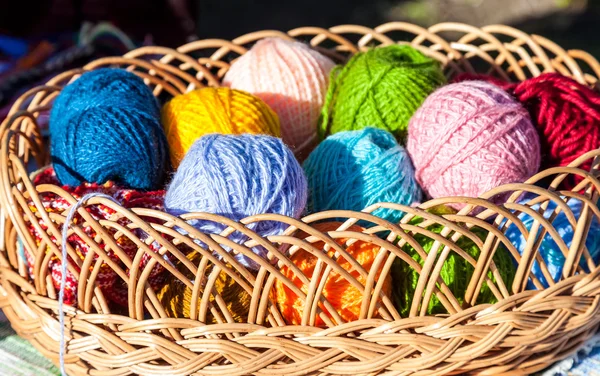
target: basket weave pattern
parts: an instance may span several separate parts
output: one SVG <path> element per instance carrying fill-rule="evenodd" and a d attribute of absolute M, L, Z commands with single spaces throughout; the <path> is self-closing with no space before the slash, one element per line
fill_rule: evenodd
<path fill-rule="evenodd" d="M 252 216 L 238 223 L 213 214 L 193 213 L 178 218 L 150 209 L 125 209 L 103 198 L 91 198 L 78 212 L 86 223 L 69 223 L 69 232 L 85 238 L 91 250 L 83 261 L 68 250 L 79 267 L 69 264 L 69 270 L 79 277 L 76 308 L 66 307 L 67 369 L 72 375 L 181 375 L 196 374 L 227 375 L 373 374 L 402 375 L 532 373 L 571 353 L 597 330 L 600 322 L 600 271 L 584 246 L 591 219 L 600 215 L 596 204 L 600 190 L 597 170 L 600 150 L 579 157 L 571 166 L 542 171 L 525 183 L 502 186 L 477 198 L 449 198 L 432 200 L 415 208 L 379 203 L 360 212 L 334 211 L 313 214 L 299 220 L 272 214 Z M 205 86 L 218 86 L 232 60 L 244 53 L 257 40 L 270 36 L 302 39 L 340 63 L 357 50 L 394 43 L 408 43 L 440 61 L 449 77 L 462 72 L 488 73 L 515 81 L 553 70 L 595 88 L 600 74 L 600 63 L 583 51 L 566 51 L 546 39 L 503 26 L 473 27 L 461 24 L 439 24 L 427 29 L 404 23 L 388 23 L 374 29 L 358 26 L 340 26 L 329 29 L 301 28 L 284 33 L 272 31 L 255 32 L 230 41 L 213 39 L 193 42 L 175 50 L 159 47 L 143 47 L 120 57 L 99 59 L 80 70 L 69 71 L 26 93 L 16 102 L 1 129 L 0 160 L 0 198 L 2 221 L 0 247 L 0 305 L 18 333 L 32 342 L 42 353 L 57 363 L 59 332 L 57 295 L 47 271 L 51 254 L 60 257 L 60 247 L 51 240 L 58 239 L 68 212 L 46 214 L 38 194 L 51 191 L 74 204 L 76 200 L 56 185 L 33 186 L 27 172 L 28 164 L 47 165 L 49 158 L 37 124 L 63 86 L 85 71 L 105 66 L 123 67 L 143 77 L 156 96 L 172 96 Z M 284 248 L 293 253 L 302 248 L 320 258 L 314 272 L 339 273 L 364 293 L 359 321 L 345 322 L 332 308 L 328 317 L 321 309 L 330 305 L 320 293 L 322 286 L 311 282 L 283 255 Z M 101 265 L 112 262 L 106 249 L 116 249 L 115 237 L 124 235 L 140 247 L 135 258 L 122 260 L 129 270 L 111 266 L 128 289 L 129 303 L 123 310 L 114 313 L 96 282 Z M 193 288 L 193 297 L 203 298 L 199 308 L 193 305 L 188 318 L 169 319 L 147 280 L 155 264 L 161 264 L 170 276 Z M 381 290 L 394 259 L 401 258 L 420 274 L 409 316 L 403 319 Z M 545 289 L 529 270 L 536 258 L 544 274 L 550 275 L 537 250 L 545 233 L 552 235 L 567 257 L 561 281 Z M 219 272 L 224 271 L 252 296 L 248 320 L 237 324 L 213 285 Z M 461 305 L 438 275 L 450 251 L 467 260 L 475 269 Z M 364 278 L 364 284 L 340 268 L 335 258 L 346 255 L 345 248 L 357 240 L 376 244 L 380 249 L 370 274 L 354 261 L 354 267 Z M 306 301 L 301 326 L 287 326 L 269 294 L 278 279 Z M 538 204 L 545 208 L 551 200 L 566 214 L 575 231 L 570 249 L 560 238 L 550 223 L 529 207 Z M 518 260 L 519 267 L 513 285 L 505 286 L 491 258 L 502 245 Z M 261 260 L 259 273 L 250 273 L 222 248 L 227 247 L 249 256 L 257 244 L 269 250 L 269 260 Z M 203 254 L 200 263 L 186 266 L 206 288 L 194 283 L 164 259 L 186 261 L 179 248 L 182 243 Z M 262 238 L 245 226 L 266 219 L 291 225 L 284 234 Z M 192 218 L 212 220 L 229 226 L 219 235 L 206 236 L 185 223 Z M 508 223 L 515 223 L 530 241 L 522 257 L 504 235 Z M 407 213 L 398 225 L 369 214 L 382 206 Z M 94 221 L 84 206 L 103 204 L 116 212 L 114 219 Z M 457 214 L 435 215 L 425 210 L 436 205 L 452 203 L 468 204 Z M 427 301 L 435 293 L 450 315 L 426 317 Z M 309 226 L 313 221 L 347 219 L 336 231 L 322 233 Z M 278 271 L 280 265 L 288 265 L 308 287 L 305 294 Z M 494 305 L 476 305 L 477 295 L 485 281 L 499 302 Z M 462 237 L 469 237 L 482 251 L 477 261 L 455 244 Z M 36 223 L 41 217 L 48 226 L 39 245 L 27 229 L 27 222 Z M 560 196 L 572 197 L 584 203 L 580 217 L 574 216 Z M 562 180 L 576 174 L 584 180 L 571 191 L 558 191 Z M 429 257 L 414 239 L 418 233 L 436 240 Z M 19 242 L 36 258 L 32 277 L 20 253 Z M 408 243 L 426 260 L 422 267 L 401 249 Z M 516 216 L 523 211 L 537 219 L 530 233 Z M 241 246 L 227 239 L 235 230 L 247 234 L 250 240 Z M 337 251 L 332 258 L 310 244 L 321 241 Z M 511 194 L 507 203 L 499 206 L 488 199 L 504 192 Z M 347 230 L 359 220 L 374 225 L 361 232 Z M 521 192 L 530 192 L 534 197 L 525 205 L 515 203 Z M 487 231 L 487 237 L 481 241 L 470 229 L 476 227 Z M 438 235 L 426 228 L 436 223 L 445 227 Z M 592 172 L 576 168 L 593 158 Z M 95 238 L 86 237 L 82 225 L 93 227 Z M 416 215 L 426 219 L 417 225 L 408 224 Z M 160 254 L 153 253 L 149 244 L 159 242 Z M 525 290 L 529 279 L 539 288 L 535 291 Z M 139 267 L 143 255 L 151 256 L 144 269 Z M 305 239 L 296 237 L 297 229 L 312 235 Z M 218 323 L 203 324 L 209 312 Z M 579 260 L 583 258 L 591 273 L 583 272 Z M 327 327 L 313 326 L 319 315 Z M 225 255 L 222 261 L 213 255 L 213 250 Z M 198 246 L 194 239 L 206 244 L 209 250 Z M 335 241 L 339 238 L 347 239 L 343 245 Z M 445 245 L 439 258 L 436 250 Z"/>

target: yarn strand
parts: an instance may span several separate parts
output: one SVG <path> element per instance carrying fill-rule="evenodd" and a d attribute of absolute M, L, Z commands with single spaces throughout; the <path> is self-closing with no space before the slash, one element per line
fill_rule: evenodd
<path fill-rule="evenodd" d="M 90 199 L 96 197 L 100 197 L 108 199 L 119 205 L 116 199 L 108 195 L 101 193 L 91 193 L 84 196 L 73 205 L 71 207 L 68 212 L 65 222 L 62 229 L 61 254 L 61 275 L 59 297 L 58 304 L 60 332 L 59 357 L 61 376 L 68 376 L 65 367 L 65 315 L 63 306 L 65 295 L 66 282 L 68 259 L 67 247 L 69 224 L 73 221 L 78 209 Z"/>

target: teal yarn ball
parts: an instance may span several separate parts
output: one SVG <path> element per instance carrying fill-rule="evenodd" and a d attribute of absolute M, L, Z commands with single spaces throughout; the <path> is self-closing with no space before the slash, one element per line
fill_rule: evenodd
<path fill-rule="evenodd" d="M 356 130 L 369 126 L 391 131 L 400 141 L 405 139 L 410 118 L 429 94 L 446 81 L 445 77 L 438 61 L 428 57 L 413 47 L 405 45 L 391 45 L 386 47 L 376 48 L 355 54 L 346 65 L 335 67 L 330 76 L 330 84 L 323 108 L 318 133 L 322 140 L 328 135 L 343 131 Z"/>
<path fill-rule="evenodd" d="M 103 68 L 82 74 L 79 78 L 64 88 L 55 100 L 50 115 L 50 151 L 53 164 L 58 178 L 62 185 L 77 186 L 84 182 L 103 183 L 110 180 L 125 188 L 148 190 L 160 188 L 169 168 L 167 143 L 160 121 L 160 108 L 150 89 L 144 84 L 143 80 L 134 74 L 121 69 Z"/>
<path fill-rule="evenodd" d="M 414 176 L 414 169 L 406 151 L 396 140 L 392 134 L 384 130 L 370 127 L 354 131 L 339 132 L 325 139 L 309 156 L 303 165 L 308 181 L 309 195 L 308 208 L 310 212 L 315 212 L 338 209 L 359 211 L 375 203 L 386 202 L 409 205 L 419 201 L 423 196 Z M 403 215 L 401 211 L 380 208 L 372 213 L 391 222 L 398 222 Z"/>
<path fill-rule="evenodd" d="M 546 233 L 539 248 L 539 253 L 547 266 L 551 277 L 554 282 L 558 282 L 562 277 L 563 269 L 566 258 L 551 235 Z M 600 224 L 597 217 L 591 212 L 592 219 L 585 242 L 585 245 L 596 265 L 600 260 Z M 568 248 L 571 246 L 575 230 L 575 226 L 570 223 L 565 213 L 561 210 L 555 217 L 551 223 Z M 521 255 L 524 252 L 527 240 L 515 225 L 511 223 L 505 231 L 506 236 L 514 245 Z M 530 208 L 537 211 L 547 220 L 553 215 L 557 207 L 556 203 L 552 201 L 548 203 L 547 208 L 542 212 L 539 204 L 534 205 Z M 545 289 L 550 286 L 542 271 L 540 264 L 536 260 L 533 264 L 532 269 L 533 275 L 538 278 Z M 567 204 L 577 221 L 580 217 L 583 205 L 580 200 L 572 199 L 567 202 Z M 534 218 L 530 215 L 526 213 L 520 213 L 518 216 L 529 232 L 534 222 Z M 582 255 L 579 265 L 585 272 L 590 272 L 584 257 Z M 527 286 L 528 289 L 537 289 L 530 279 Z M 530 200 L 526 197 L 519 202 L 525 203 Z"/>

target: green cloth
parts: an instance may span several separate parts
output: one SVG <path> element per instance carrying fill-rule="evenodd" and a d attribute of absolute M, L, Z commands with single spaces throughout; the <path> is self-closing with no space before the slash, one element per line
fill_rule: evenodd
<path fill-rule="evenodd" d="M 20 337 L 14 332 L 0 310 L 0 375 L 21 376 L 41 376 L 60 375 L 59 369 L 53 365 L 51 361 L 46 358 L 41 354 L 26 340 Z"/>

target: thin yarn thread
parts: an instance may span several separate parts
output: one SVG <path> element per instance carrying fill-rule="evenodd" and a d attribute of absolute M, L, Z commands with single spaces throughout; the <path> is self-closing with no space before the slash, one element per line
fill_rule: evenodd
<path fill-rule="evenodd" d="M 66 281 L 68 260 L 67 246 L 69 225 L 72 221 L 78 210 L 83 204 L 92 198 L 96 197 L 100 197 L 108 199 L 119 205 L 117 200 L 111 196 L 100 193 L 91 193 L 85 195 L 70 208 L 65 221 L 62 231 L 61 254 L 61 272 L 62 272 L 58 303 L 59 307 L 60 342 L 59 357 L 60 369 L 62 376 L 67 376 L 64 357 L 65 355 L 65 317 L 63 305 Z"/>

